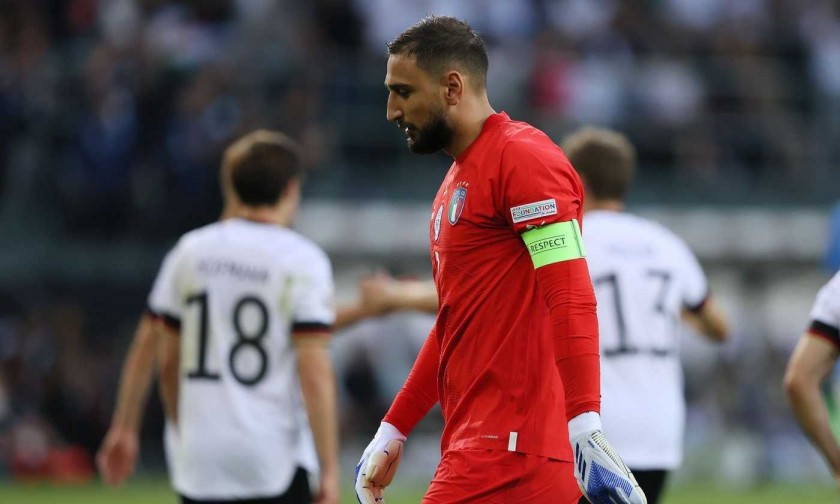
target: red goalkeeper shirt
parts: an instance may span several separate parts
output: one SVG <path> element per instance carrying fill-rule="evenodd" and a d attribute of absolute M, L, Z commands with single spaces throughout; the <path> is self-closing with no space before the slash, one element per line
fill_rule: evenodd
<path fill-rule="evenodd" d="M 409 389 L 437 386 L 437 394 L 420 395 L 440 400 L 445 423 L 442 450 L 471 448 L 507 450 L 571 461 L 567 428 L 566 395 L 559 371 L 565 341 L 557 341 L 569 327 L 569 313 L 552 314 L 551 294 L 538 284 L 539 273 L 520 234 L 531 227 L 582 219 L 583 191 L 581 181 L 560 149 L 542 132 L 503 113 L 488 117 L 478 138 L 454 161 L 435 198 L 430 222 L 430 255 L 440 304 L 435 326 L 401 395 L 417 393 Z M 583 258 L 578 260 L 579 274 L 551 283 L 566 284 L 568 279 L 581 285 L 562 285 L 560 296 L 577 290 L 591 297 L 589 332 L 585 345 L 588 355 L 580 363 L 582 375 L 589 378 L 584 393 L 572 401 L 576 413 L 598 410 L 597 323 L 594 314 L 594 296 Z M 407 407 L 401 406 L 399 395 L 385 420 L 409 431 L 415 424 L 403 421 Z M 416 378 L 432 370 L 437 380 Z M 415 396 L 405 402 L 419 402 Z"/>

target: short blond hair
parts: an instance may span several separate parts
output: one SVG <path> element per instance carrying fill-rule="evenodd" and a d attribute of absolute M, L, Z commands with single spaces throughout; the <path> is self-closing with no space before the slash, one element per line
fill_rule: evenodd
<path fill-rule="evenodd" d="M 585 127 L 565 137 L 562 142 L 561 146 L 572 165 L 584 180 L 588 191 L 597 199 L 624 200 L 635 172 L 637 155 L 634 147 L 627 137 L 620 132 L 603 128 Z"/>

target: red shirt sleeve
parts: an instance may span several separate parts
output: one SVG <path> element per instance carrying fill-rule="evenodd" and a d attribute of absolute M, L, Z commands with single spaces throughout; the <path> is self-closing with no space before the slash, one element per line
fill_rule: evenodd
<path fill-rule="evenodd" d="M 586 261 L 579 259 L 546 265 L 536 270 L 537 281 L 549 307 L 553 332 L 556 364 L 564 385 L 567 420 L 587 411 L 600 412 L 600 371 L 598 329 L 595 297 Z M 577 219 L 582 227 L 582 212 L 584 197 L 582 182 L 561 150 L 547 139 L 535 135 L 523 141 L 511 142 L 506 146 L 502 156 L 501 197 L 502 209 L 509 224 L 519 234 L 530 228 Z"/>
<path fill-rule="evenodd" d="M 398 393 L 383 420 L 393 425 L 402 433 L 407 436 L 416 425 L 438 401 L 437 380 L 439 365 L 439 349 L 437 341 L 436 330 L 433 328 L 420 351 L 416 360 L 402 388 Z"/>
<path fill-rule="evenodd" d="M 600 412 L 600 372 L 598 326 L 595 297 L 586 262 L 583 258 L 546 265 L 536 270 L 537 280 L 549 307 L 554 336 L 555 360 L 564 386 L 567 421 L 587 411 Z"/>
<path fill-rule="evenodd" d="M 501 167 L 501 190 L 499 210 L 503 213 L 509 225 L 519 234 L 530 228 L 558 222 L 565 222 L 575 219 L 582 220 L 583 188 L 579 177 L 561 150 L 547 139 L 542 142 L 511 142 L 503 149 Z"/>

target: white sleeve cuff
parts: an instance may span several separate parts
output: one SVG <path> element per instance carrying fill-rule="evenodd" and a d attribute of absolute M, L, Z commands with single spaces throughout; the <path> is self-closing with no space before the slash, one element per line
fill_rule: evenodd
<path fill-rule="evenodd" d="M 569 439 L 573 440 L 583 434 L 599 430 L 602 430 L 600 415 L 595 412 L 586 412 L 575 417 L 568 422 Z"/>

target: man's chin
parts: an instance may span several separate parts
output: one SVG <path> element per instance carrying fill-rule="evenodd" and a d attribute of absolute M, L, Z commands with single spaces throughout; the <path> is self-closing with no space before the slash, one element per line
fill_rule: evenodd
<path fill-rule="evenodd" d="M 430 146 L 424 144 L 408 138 L 407 143 L 408 149 L 415 154 L 428 155 L 433 154 L 441 150 L 440 148 L 430 148 Z"/>

